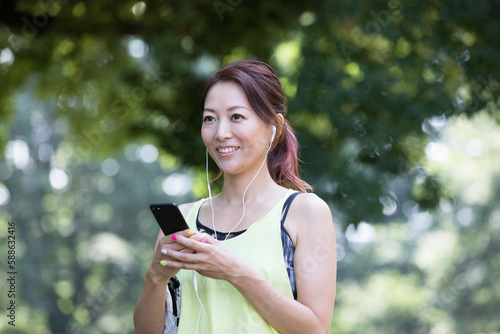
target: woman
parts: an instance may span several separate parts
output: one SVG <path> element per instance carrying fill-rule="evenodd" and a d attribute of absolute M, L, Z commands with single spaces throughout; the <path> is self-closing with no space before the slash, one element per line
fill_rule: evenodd
<path fill-rule="evenodd" d="M 312 188 L 299 177 L 297 165 L 297 141 L 285 117 L 286 111 L 286 99 L 279 81 L 270 65 L 252 60 L 233 63 L 218 71 L 208 82 L 202 97 L 203 119 L 201 135 L 208 152 L 223 174 L 223 188 L 215 197 L 179 206 L 191 229 L 165 237 L 160 230 L 152 262 L 147 271 L 143 289 L 138 301 L 134 315 L 136 333 L 315 333 L 328 333 L 335 297 L 336 273 L 336 244 L 331 213 L 326 203 L 315 195 L 306 191 Z M 181 310 L 178 324 L 169 320 Z"/>

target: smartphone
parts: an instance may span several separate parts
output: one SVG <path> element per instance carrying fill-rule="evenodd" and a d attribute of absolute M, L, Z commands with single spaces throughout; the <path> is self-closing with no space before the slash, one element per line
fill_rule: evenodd
<path fill-rule="evenodd" d="M 160 204 L 151 204 L 150 209 L 160 227 L 165 235 L 168 235 L 182 230 L 189 229 L 189 228 L 183 216 L 178 207 L 175 203 L 164 203 Z"/>

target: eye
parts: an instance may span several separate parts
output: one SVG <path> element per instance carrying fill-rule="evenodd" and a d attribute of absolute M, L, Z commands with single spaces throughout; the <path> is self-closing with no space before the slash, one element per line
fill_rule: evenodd
<path fill-rule="evenodd" d="M 232 117 L 234 120 L 239 120 L 244 119 L 244 116 L 240 114 L 233 114 Z"/>
<path fill-rule="evenodd" d="M 203 122 L 205 123 L 209 123 L 214 121 L 216 119 L 212 116 L 206 115 L 208 116 L 204 116 L 203 118 Z"/>

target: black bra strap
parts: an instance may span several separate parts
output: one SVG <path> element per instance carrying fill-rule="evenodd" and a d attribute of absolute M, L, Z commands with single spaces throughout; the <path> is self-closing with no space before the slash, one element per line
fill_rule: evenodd
<path fill-rule="evenodd" d="M 281 223 L 281 227 L 283 227 L 289 209 L 292 202 L 297 195 L 301 193 L 300 192 L 296 192 L 294 193 L 288 197 L 283 206 L 282 213 Z"/>

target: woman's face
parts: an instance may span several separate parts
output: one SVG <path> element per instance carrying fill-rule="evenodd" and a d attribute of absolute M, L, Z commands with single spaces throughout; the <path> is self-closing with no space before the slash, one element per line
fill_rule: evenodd
<path fill-rule="evenodd" d="M 209 91 L 206 98 L 203 113 L 202 138 L 210 154 L 223 173 L 237 174 L 258 169 L 265 158 L 272 134 L 271 125 L 267 125 L 256 113 L 252 108 L 241 86 L 236 83 L 230 81 L 216 83 Z"/>

